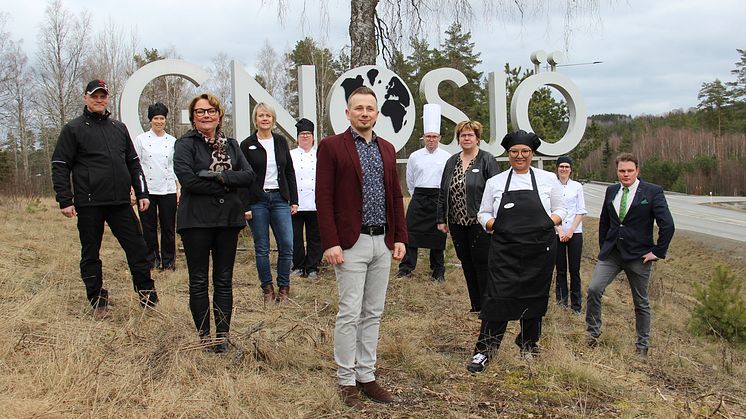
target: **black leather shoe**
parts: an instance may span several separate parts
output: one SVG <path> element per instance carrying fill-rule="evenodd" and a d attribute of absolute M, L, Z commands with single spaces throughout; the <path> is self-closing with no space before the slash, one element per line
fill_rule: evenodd
<path fill-rule="evenodd" d="M 139 290 L 140 300 L 140 305 L 144 308 L 154 308 L 157 304 L 159 300 L 156 290 Z"/>
<path fill-rule="evenodd" d="M 218 343 L 213 346 L 213 352 L 218 354 L 227 353 L 229 350 L 229 346 L 226 340 L 225 342 Z"/>
<path fill-rule="evenodd" d="M 395 277 L 398 278 L 406 278 L 411 277 L 412 274 L 411 271 L 399 270 L 396 275 Z"/>
<path fill-rule="evenodd" d="M 225 332 L 218 332 L 214 341 L 213 352 L 219 354 L 227 353 L 230 348 L 230 343 L 228 334 Z"/>
<path fill-rule="evenodd" d="M 598 337 L 588 336 L 586 342 L 587 346 L 590 348 L 594 348 L 598 346 L 599 342 L 599 341 Z"/>

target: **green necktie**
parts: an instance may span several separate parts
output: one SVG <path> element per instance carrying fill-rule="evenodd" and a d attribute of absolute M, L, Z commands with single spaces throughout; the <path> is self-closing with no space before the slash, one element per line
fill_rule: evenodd
<path fill-rule="evenodd" d="M 627 202 L 629 190 L 628 186 L 623 188 L 623 193 L 621 199 L 619 211 L 619 217 L 620 221 L 623 221 L 626 215 L 627 211 Z"/>

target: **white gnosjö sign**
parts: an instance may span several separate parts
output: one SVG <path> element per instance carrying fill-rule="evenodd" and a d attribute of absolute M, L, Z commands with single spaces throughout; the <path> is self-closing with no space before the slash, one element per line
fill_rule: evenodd
<path fill-rule="evenodd" d="M 342 133 L 349 125 L 344 113 L 348 96 L 355 88 L 365 85 L 376 91 L 380 113 L 375 129 L 377 134 L 390 141 L 398 152 L 413 134 L 414 127 L 417 115 L 411 91 L 399 76 L 387 68 L 369 65 L 355 68 L 344 73 L 334 84 L 327 98 L 332 130 Z M 587 111 L 579 90 L 569 77 L 554 71 L 538 72 L 540 63 L 546 60 L 547 54 L 537 50 L 532 56 L 536 73 L 521 82 L 514 94 L 510 106 L 510 116 L 513 127 L 533 132 L 528 115 L 528 108 L 532 93 L 546 85 L 555 88 L 568 104 L 569 124 L 564 136 L 556 141 L 548 142 L 542 140 L 541 153 L 548 156 L 557 156 L 569 153 L 581 141 L 585 128 Z M 126 124 L 133 138 L 143 132 L 141 127 L 138 103 L 145 86 L 156 77 L 171 75 L 183 77 L 198 86 L 210 78 L 210 74 L 197 65 L 182 60 L 166 59 L 148 64 L 136 71 L 125 84 L 121 98 L 122 121 Z M 235 132 L 238 139 L 246 138 L 252 131 L 250 116 L 250 99 L 272 105 L 277 113 L 277 124 L 295 139 L 295 118 L 242 67 L 234 61 L 232 65 L 232 78 Z M 498 143 L 507 132 L 506 75 L 500 72 L 489 72 L 488 77 L 490 121 L 490 138 L 483 139 L 480 147 L 499 157 L 505 151 Z M 459 88 L 468 82 L 463 72 L 450 68 L 440 68 L 427 73 L 420 82 L 419 89 L 425 103 L 441 104 L 442 117 L 455 123 L 469 119 L 466 114 L 439 96 L 438 88 L 441 83 L 449 83 Z M 304 117 L 316 123 L 315 66 L 300 66 L 298 77 L 299 118 Z M 444 141 L 441 147 L 452 153 L 460 149 L 452 135 L 450 142 Z M 556 64 L 549 56 L 552 67 Z"/>

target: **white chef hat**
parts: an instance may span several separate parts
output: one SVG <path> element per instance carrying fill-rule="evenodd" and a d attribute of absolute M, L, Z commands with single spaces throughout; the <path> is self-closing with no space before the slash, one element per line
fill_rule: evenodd
<path fill-rule="evenodd" d="M 441 104 L 425 104 L 423 110 L 423 133 L 436 133 L 440 134 L 441 116 Z"/>

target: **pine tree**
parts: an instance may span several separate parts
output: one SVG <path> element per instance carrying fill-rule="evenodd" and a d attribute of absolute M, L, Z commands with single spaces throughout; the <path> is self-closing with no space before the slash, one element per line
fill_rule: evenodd
<path fill-rule="evenodd" d="M 302 65 L 314 65 L 316 77 L 317 127 L 319 138 L 331 134 L 331 127 L 329 123 L 329 111 L 326 107 L 327 96 L 333 84 L 340 75 L 346 71 L 349 64 L 349 58 L 342 54 L 336 56 L 327 48 L 320 46 L 310 37 L 297 42 L 293 49 L 285 54 L 286 68 L 288 81 L 284 88 L 286 99 L 286 107 L 291 114 L 297 115 L 299 106 L 298 101 L 298 68 Z"/>
<path fill-rule="evenodd" d="M 718 79 L 716 79 L 712 82 L 704 82 L 698 94 L 698 98 L 700 102 L 697 107 L 702 110 L 704 110 L 709 114 L 714 114 L 716 121 L 717 136 L 720 137 L 722 129 L 723 108 L 729 100 L 729 93 L 726 88 L 726 86 Z"/>
<path fill-rule="evenodd" d="M 699 303 L 694 309 L 690 323 L 690 327 L 693 333 L 700 335 L 714 335 L 733 343 L 746 343 L 746 305 L 741 293 L 741 282 L 727 267 L 718 266 L 713 277 L 706 287 L 696 286 L 695 295 Z"/>
<path fill-rule="evenodd" d="M 475 70 L 482 62 L 479 53 L 474 51 L 475 45 L 471 40 L 471 32 L 464 32 L 460 23 L 455 22 L 451 24 L 445 33 L 446 38 L 439 48 L 431 51 L 432 60 L 436 67 L 450 67 L 460 71 L 467 77 L 467 84 L 457 87 L 447 84 L 442 84 L 439 89 L 441 97 L 462 111 L 472 120 L 479 120 L 485 128 L 482 137 L 488 138 L 489 116 L 487 96 L 482 84 L 483 73 Z M 455 127 L 451 122 L 443 125 L 442 133 L 448 137 Z"/>

